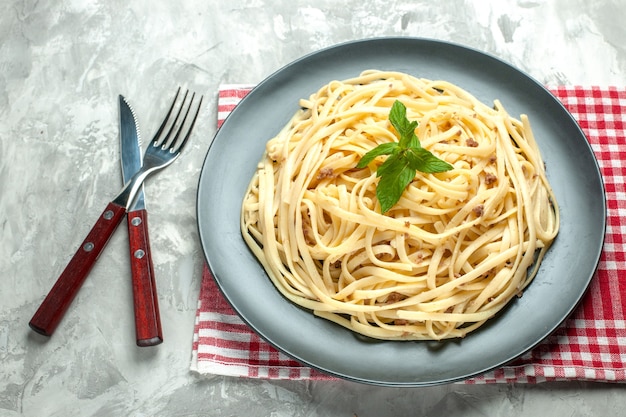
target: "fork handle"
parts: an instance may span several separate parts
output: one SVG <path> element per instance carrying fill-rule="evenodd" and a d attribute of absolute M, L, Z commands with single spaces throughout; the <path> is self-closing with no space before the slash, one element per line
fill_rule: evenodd
<path fill-rule="evenodd" d="M 136 344 L 141 347 L 159 345 L 163 340 L 154 270 L 151 254 L 148 231 L 147 213 L 146 209 L 132 210 L 128 214 L 129 246 L 130 252 L 134 306 L 136 337 Z"/>
<path fill-rule="evenodd" d="M 36 332 L 46 336 L 51 336 L 55 330 L 105 246 L 126 213 L 126 208 L 111 201 L 102 213 L 81 245 L 64 270 L 30 321 L 29 326 Z"/>

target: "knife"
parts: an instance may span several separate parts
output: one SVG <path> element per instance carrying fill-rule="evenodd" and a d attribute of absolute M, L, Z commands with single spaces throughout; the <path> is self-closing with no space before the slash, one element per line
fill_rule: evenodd
<path fill-rule="evenodd" d="M 130 262 L 131 266 L 136 336 L 136 344 L 141 347 L 159 345 L 163 340 L 154 271 L 151 254 L 148 231 L 147 212 L 145 205 L 145 199 L 142 184 L 134 204 L 127 212 L 127 221 L 129 236 Z M 126 184 L 142 166 L 141 142 L 134 112 L 125 98 L 119 95 L 120 124 L 121 160 L 123 180 Z"/>

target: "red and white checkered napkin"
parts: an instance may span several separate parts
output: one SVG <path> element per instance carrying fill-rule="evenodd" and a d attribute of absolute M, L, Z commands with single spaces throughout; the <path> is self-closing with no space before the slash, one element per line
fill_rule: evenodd
<path fill-rule="evenodd" d="M 552 335 L 533 350 L 507 366 L 466 381 L 471 384 L 511 382 L 535 382 L 561 380 L 582 380 L 626 382 L 626 212 L 626 88 L 608 88 L 558 87 L 551 89 L 578 121 L 588 138 L 599 162 L 604 178 L 607 196 L 608 216 L 605 244 L 598 268 L 590 287 L 581 304 L 571 317 Z M 199 373 L 274 379 L 328 379 L 332 378 L 292 360 L 265 342 L 241 321 L 221 295 L 205 266 L 198 305 L 193 342 L 193 355 L 191 369 Z M 218 107 L 218 126 L 222 123 L 228 114 L 249 91 L 252 85 L 225 85 L 220 89 Z"/>

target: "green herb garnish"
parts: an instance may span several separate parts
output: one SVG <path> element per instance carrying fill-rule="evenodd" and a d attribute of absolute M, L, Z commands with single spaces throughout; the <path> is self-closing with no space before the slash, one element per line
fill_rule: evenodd
<path fill-rule="evenodd" d="M 381 205 L 381 212 L 385 213 L 397 203 L 406 187 L 414 178 L 418 170 L 425 173 L 436 173 L 443 172 L 453 169 L 452 165 L 438 158 L 426 149 L 422 148 L 419 140 L 415 132 L 418 122 L 414 121 L 410 122 L 406 116 L 406 107 L 399 101 L 395 101 L 389 115 L 390 122 L 400 136 L 399 142 L 383 143 L 365 154 L 357 164 L 357 168 L 364 168 L 378 156 L 385 155 L 390 155 L 378 168 L 376 174 L 380 179 L 376 189 L 376 196 Z"/>

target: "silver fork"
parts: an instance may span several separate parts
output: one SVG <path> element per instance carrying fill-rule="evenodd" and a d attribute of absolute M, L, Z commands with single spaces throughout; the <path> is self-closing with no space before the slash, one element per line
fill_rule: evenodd
<path fill-rule="evenodd" d="M 109 203 L 88 234 L 30 321 L 29 326 L 36 332 L 47 336 L 51 336 L 113 233 L 132 204 L 143 181 L 150 175 L 170 165 L 177 159 L 190 136 L 199 113 L 203 98 L 202 95 L 193 113 L 191 111 L 195 97 L 195 92 L 188 101 L 189 90 L 185 93 L 175 113 L 180 92 L 179 88 L 168 112 L 153 139 L 144 154 L 142 167 L 125 185 L 116 198 Z"/>

